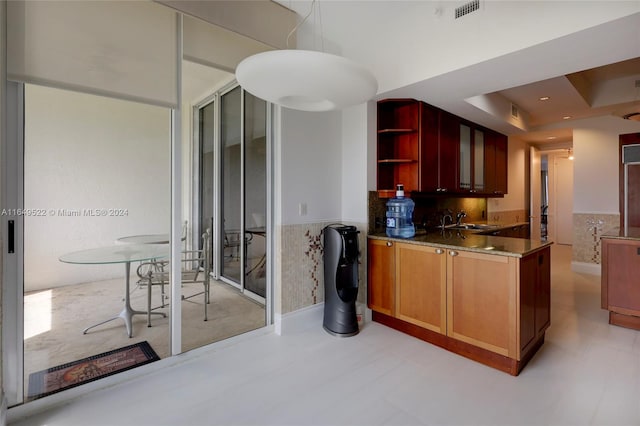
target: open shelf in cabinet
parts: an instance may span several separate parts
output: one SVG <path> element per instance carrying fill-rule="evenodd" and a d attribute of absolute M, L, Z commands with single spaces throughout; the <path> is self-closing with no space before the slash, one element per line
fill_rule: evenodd
<path fill-rule="evenodd" d="M 419 174 L 419 148 L 420 122 L 419 117 L 420 103 L 412 99 L 392 99 L 378 102 L 377 153 L 378 164 L 377 175 L 377 188 L 385 188 L 378 191 L 381 197 L 394 196 L 396 184 L 403 183 L 406 192 L 419 190 L 418 178 Z"/>

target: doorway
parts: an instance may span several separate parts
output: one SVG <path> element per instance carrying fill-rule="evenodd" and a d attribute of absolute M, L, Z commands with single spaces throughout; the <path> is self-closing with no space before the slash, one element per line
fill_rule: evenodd
<path fill-rule="evenodd" d="M 171 109 L 37 85 L 11 83 L 22 91 L 24 134 L 20 143 L 23 147 L 23 212 L 22 291 L 21 295 L 23 332 L 19 339 L 22 345 L 23 360 L 22 377 L 24 402 L 67 388 L 67 381 L 60 387 L 47 385 L 42 377 L 65 365 L 144 342 L 162 359 L 170 355 L 168 324 L 171 319 L 168 311 L 153 316 L 153 327 L 147 327 L 145 315 L 134 315 L 130 320 L 122 315 L 124 304 L 139 312 L 146 310 L 146 291 L 139 284 L 136 272 L 137 262 L 122 261 L 111 255 L 135 246 L 120 242 L 120 238 L 150 234 L 169 234 L 171 222 L 170 185 Z M 72 254 L 86 254 L 85 258 L 73 258 Z"/>
<path fill-rule="evenodd" d="M 541 206 L 542 227 L 548 240 L 558 244 L 573 245 L 573 160 L 569 155 L 569 149 L 563 149 L 543 152 L 541 156 L 541 171 L 540 175 L 541 185 Z"/>
<path fill-rule="evenodd" d="M 210 302 L 220 308 L 211 310 L 213 317 L 208 322 L 221 320 L 215 333 L 209 334 L 212 340 L 265 326 L 270 322 L 269 261 L 269 220 L 271 141 L 269 130 L 270 111 L 266 102 L 246 92 L 235 82 L 231 82 L 193 105 L 192 145 L 194 172 L 185 179 L 193 180 L 193 197 L 185 200 L 185 207 L 189 206 L 195 223 L 193 228 L 201 236 L 207 228 L 211 229 L 210 250 L 210 267 L 213 290 L 219 295 Z M 192 334 L 205 325 L 183 319 L 183 335 Z M 187 342 L 183 341 L 183 350 L 195 348 Z"/>
<path fill-rule="evenodd" d="M 172 220 L 170 204 L 172 180 L 171 164 L 171 109 L 111 98 L 20 83 L 10 83 L 10 102 L 16 105 L 8 131 L 13 131 L 4 161 L 11 157 L 7 171 L 15 185 L 4 204 L 19 206 L 20 213 L 10 219 L 14 243 L 9 254 L 13 260 L 4 263 L 4 282 L 17 283 L 4 291 L 3 308 L 3 367 L 7 398 L 11 406 L 35 399 L 29 387 L 30 376 L 35 373 L 147 340 L 160 359 L 180 353 L 172 347 L 172 323 L 182 323 L 181 343 L 184 351 L 264 326 L 271 321 L 267 258 L 270 188 L 270 158 L 266 103 L 237 88 L 243 96 L 242 103 L 252 107 L 242 110 L 240 136 L 248 135 L 240 145 L 241 169 L 230 176 L 240 176 L 243 192 L 235 195 L 240 199 L 240 217 L 235 219 L 241 230 L 253 236 L 252 249 L 240 246 L 238 250 L 243 274 L 236 284 L 241 290 L 212 281 L 210 311 L 216 312 L 203 322 L 201 306 L 185 300 L 181 316 L 171 315 L 175 303 L 153 290 L 152 311 L 163 315 L 153 316 L 152 327 L 148 328 L 146 315 L 136 315 L 131 322 L 132 338 L 127 335 L 126 320 L 115 316 L 122 310 L 123 298 L 130 297 L 133 309 L 144 312 L 147 307 L 146 288 L 139 283 L 134 262 L 128 268 L 102 261 L 68 264 L 60 260 L 66 253 L 122 244 L 118 239 L 145 234 L 169 234 Z M 201 216 L 215 217 L 214 210 L 203 210 Z M 131 280 L 129 291 L 125 291 L 126 276 Z M 204 148 L 205 156 L 212 156 L 211 148 Z M 24 212 L 43 212 L 31 216 Z"/>

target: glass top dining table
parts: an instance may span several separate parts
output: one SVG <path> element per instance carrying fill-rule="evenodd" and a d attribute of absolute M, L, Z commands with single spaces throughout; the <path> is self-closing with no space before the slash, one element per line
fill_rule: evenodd
<path fill-rule="evenodd" d="M 118 243 L 135 244 L 168 244 L 170 241 L 170 233 L 164 233 L 162 234 L 148 234 L 127 236 L 119 238 L 115 241 Z"/>
<path fill-rule="evenodd" d="M 128 336 L 131 338 L 133 334 L 132 325 L 132 319 L 134 315 L 147 315 L 148 319 L 148 325 L 150 325 L 150 315 L 156 315 L 167 316 L 163 313 L 140 311 L 135 310 L 131 307 L 130 298 L 130 272 L 131 262 L 144 261 L 151 261 L 170 257 L 169 246 L 165 244 L 128 244 L 124 245 L 118 245 L 82 250 L 65 254 L 59 257 L 60 262 L 72 264 L 108 264 L 125 263 L 125 285 L 124 306 L 122 311 L 116 316 L 88 327 L 83 330 L 84 335 L 91 329 L 98 326 L 119 318 L 124 320 Z"/>
<path fill-rule="evenodd" d="M 79 264 L 103 264 L 122 263 L 136 261 L 141 261 L 164 258 L 169 256 L 169 247 L 165 244 L 140 243 L 138 244 L 116 245 L 82 250 L 65 254 L 59 257 L 60 262 Z"/>

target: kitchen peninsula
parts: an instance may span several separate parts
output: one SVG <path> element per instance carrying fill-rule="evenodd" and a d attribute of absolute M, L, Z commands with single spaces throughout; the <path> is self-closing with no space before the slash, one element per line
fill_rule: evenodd
<path fill-rule="evenodd" d="M 514 375 L 518 374 L 544 342 L 545 331 L 550 325 L 550 242 L 478 234 L 448 230 L 417 234 L 411 239 L 394 239 L 382 234 L 368 235 L 368 307 L 373 310 L 373 320 L 484 364 Z"/>

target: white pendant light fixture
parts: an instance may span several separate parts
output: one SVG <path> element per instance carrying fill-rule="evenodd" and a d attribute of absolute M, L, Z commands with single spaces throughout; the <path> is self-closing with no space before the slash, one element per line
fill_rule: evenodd
<path fill-rule="evenodd" d="M 292 109 L 307 111 L 324 111 L 340 109 L 365 102 L 372 98 L 377 92 L 378 85 L 375 76 L 363 66 L 343 57 L 318 51 L 287 49 L 264 52 L 250 56 L 239 63 L 236 69 L 236 79 L 243 88 L 252 94 L 267 101 Z M 313 10 L 314 0 L 309 13 L 291 32 L 289 36 L 307 19 Z"/>

